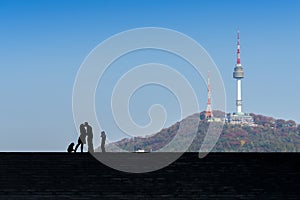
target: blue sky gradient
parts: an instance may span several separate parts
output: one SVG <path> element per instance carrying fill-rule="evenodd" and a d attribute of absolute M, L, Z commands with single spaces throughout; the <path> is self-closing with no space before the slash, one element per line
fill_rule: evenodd
<path fill-rule="evenodd" d="M 93 48 L 102 41 L 114 34 L 133 28 L 154 26 L 173 29 L 181 32 L 193 38 L 205 48 L 218 66 L 225 84 L 227 96 L 227 112 L 235 111 L 235 80 L 231 77 L 236 60 L 236 32 L 238 26 L 241 31 L 241 61 L 245 70 L 246 77 L 243 81 L 243 90 L 244 110 L 284 119 L 293 119 L 300 124 L 300 93 L 298 88 L 300 84 L 300 49 L 300 2 L 296 0 L 287 0 L 269 1 L 265 0 L 237 1 L 223 1 L 219 0 L 207 1 L 178 1 L 170 0 L 160 1 L 156 0 L 142 1 L 135 0 L 125 1 L 63 1 L 0 0 L 0 89 L 1 93 L 0 106 L 1 137 L 0 146 L 0 151 L 65 151 L 68 143 L 77 139 L 72 114 L 72 90 L 77 71 L 84 59 Z M 143 118 L 146 112 L 135 112 L 135 116 L 143 124 L 147 118 Z M 179 120 L 175 112 L 165 125 L 172 124 Z M 143 101 L 143 95 L 136 94 L 137 101 Z M 202 109 L 205 109 L 205 99 L 201 98 Z M 163 104 L 168 97 L 159 99 Z M 97 135 L 94 141 L 101 141 Z M 146 55 L 141 60 L 149 60 Z M 154 102 L 148 101 L 146 107 Z M 171 105 L 177 106 L 175 100 Z M 175 99 L 170 95 L 169 99 Z M 98 113 L 105 116 L 105 113 Z"/>

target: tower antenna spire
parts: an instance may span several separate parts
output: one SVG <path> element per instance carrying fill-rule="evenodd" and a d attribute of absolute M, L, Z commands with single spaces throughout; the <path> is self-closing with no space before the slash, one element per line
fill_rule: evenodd
<path fill-rule="evenodd" d="M 240 32 L 238 28 L 237 33 L 237 62 L 236 66 L 243 66 L 241 65 L 240 50 Z"/>

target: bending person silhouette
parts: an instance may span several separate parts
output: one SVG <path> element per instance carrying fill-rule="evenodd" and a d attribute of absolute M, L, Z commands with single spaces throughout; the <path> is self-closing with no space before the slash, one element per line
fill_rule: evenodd
<path fill-rule="evenodd" d="M 78 142 L 74 150 L 75 154 L 79 146 L 81 146 L 81 153 L 83 153 L 83 147 L 85 143 L 86 145 L 86 140 L 87 132 L 85 127 L 84 124 L 81 124 L 80 127 L 80 135 L 78 139 Z"/>
<path fill-rule="evenodd" d="M 105 147 L 106 135 L 104 131 L 102 131 L 101 134 L 101 139 L 102 137 L 101 142 L 101 149 L 103 153 L 106 152 L 105 149 Z"/>
<path fill-rule="evenodd" d="M 87 123 L 89 122 L 85 122 L 85 126 L 87 135 L 88 151 L 91 153 L 95 152 L 94 151 L 93 142 L 93 134 L 92 127 Z"/>

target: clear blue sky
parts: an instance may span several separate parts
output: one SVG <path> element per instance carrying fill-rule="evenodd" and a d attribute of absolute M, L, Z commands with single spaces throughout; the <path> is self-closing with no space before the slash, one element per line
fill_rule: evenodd
<path fill-rule="evenodd" d="M 206 49 L 218 66 L 225 84 L 227 96 L 227 112 L 235 111 L 235 81 L 231 78 L 236 59 L 236 30 L 238 26 L 241 30 L 242 60 L 246 77 L 243 81 L 243 90 L 244 110 L 284 119 L 292 119 L 300 123 L 300 94 L 299 90 L 300 82 L 300 36 L 300 2 L 296 0 L 292 1 L 283 0 L 273 1 L 254 0 L 248 1 L 223 1 L 219 0 L 195 1 L 156 0 L 142 1 L 137 0 L 125 1 L 62 1 L 32 1 L 0 0 L 0 89 L 1 93 L 0 104 L 0 118 L 1 130 L 0 151 L 65 151 L 68 143 L 77 139 L 72 114 L 72 91 L 76 73 L 87 54 L 99 43 L 114 34 L 133 28 L 152 26 L 170 28 L 181 32 L 193 38 Z M 175 113 L 167 122 L 167 126 L 179 120 Z M 143 118 L 145 112 L 135 112 L 136 118 Z M 137 93 L 136 98 L 140 101 L 144 101 L 143 96 Z M 205 100 L 203 98 L 201 107 L 205 110 Z M 162 94 L 161 102 L 165 101 Z M 146 104 L 154 103 L 147 100 Z M 105 116 L 107 113 L 98 113 Z"/>

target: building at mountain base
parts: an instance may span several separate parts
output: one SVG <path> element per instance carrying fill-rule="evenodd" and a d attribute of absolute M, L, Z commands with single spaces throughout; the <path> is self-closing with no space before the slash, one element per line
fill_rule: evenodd
<path fill-rule="evenodd" d="M 226 117 L 226 122 L 232 124 L 251 125 L 249 126 L 254 125 L 254 121 L 253 117 L 248 114 L 242 113 L 243 114 L 237 113 L 228 113 Z"/>

